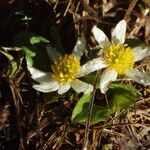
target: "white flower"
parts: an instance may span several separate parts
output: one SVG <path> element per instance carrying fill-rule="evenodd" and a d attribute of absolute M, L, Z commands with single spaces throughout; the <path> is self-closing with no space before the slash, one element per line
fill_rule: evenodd
<path fill-rule="evenodd" d="M 53 65 L 51 65 L 52 72 L 44 72 L 35 68 L 31 67 L 28 67 L 29 72 L 30 71 L 32 79 L 33 79 L 41 84 L 39 84 L 33 85 L 33 88 L 39 91 L 44 92 L 52 92 L 58 90 L 58 94 L 62 94 L 66 92 L 71 88 L 77 92 L 79 93 L 82 92 L 87 93 L 92 91 L 93 90 L 93 86 L 82 81 L 78 79 L 78 78 L 88 74 L 96 70 L 98 70 L 106 66 L 101 59 L 102 58 L 97 58 L 87 62 L 87 63 L 82 66 L 80 66 L 80 58 L 85 50 L 85 40 L 83 36 L 79 38 L 74 48 L 73 53 L 73 54 L 63 56 L 62 57 L 60 53 L 56 51 L 56 49 L 49 46 L 47 48 L 47 52 L 50 58 L 54 61 Z"/>
<path fill-rule="evenodd" d="M 108 38 L 102 30 L 95 26 L 93 26 L 92 32 L 95 38 L 99 45 L 102 49 L 102 54 L 101 59 L 102 61 L 103 59 L 104 65 L 108 64 L 106 69 L 102 74 L 100 81 L 100 88 L 102 93 L 105 93 L 107 89 L 109 84 L 111 81 L 115 81 L 117 78 L 118 74 L 124 74 L 131 79 L 145 86 L 150 85 L 150 75 L 143 73 L 138 70 L 133 68 L 134 67 L 134 63 L 142 59 L 147 56 L 150 56 L 150 47 L 146 47 L 142 49 L 142 47 L 136 47 L 132 49 L 126 44 L 124 44 L 125 40 L 126 30 L 127 24 L 125 20 L 122 20 L 117 24 L 112 33 L 111 43 Z M 101 60 L 100 64 L 103 65 Z M 105 68 L 105 66 L 102 66 L 102 68 Z"/>

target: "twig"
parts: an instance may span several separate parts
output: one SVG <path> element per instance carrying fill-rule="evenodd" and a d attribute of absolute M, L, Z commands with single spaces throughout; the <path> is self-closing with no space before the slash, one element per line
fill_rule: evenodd
<path fill-rule="evenodd" d="M 99 19 L 97 12 L 88 4 L 90 2 L 87 0 L 81 0 L 81 2 L 84 8 L 89 15 L 94 17 L 98 19 Z"/>
<path fill-rule="evenodd" d="M 54 9 L 55 12 L 56 10 L 56 8 L 58 4 L 59 0 L 57 0 L 53 9 Z"/>
<path fill-rule="evenodd" d="M 103 126 L 105 126 L 109 125 L 117 118 L 122 115 L 125 111 L 124 110 L 122 111 L 117 114 L 118 115 L 113 118 L 108 122 Z"/>
<path fill-rule="evenodd" d="M 19 98 L 21 96 L 18 96 L 18 92 L 20 92 L 16 90 L 17 87 L 15 85 L 13 79 L 10 79 L 9 83 L 10 81 L 10 86 L 13 97 L 15 107 L 17 115 L 16 116 L 18 124 L 19 131 L 20 135 L 20 143 L 23 150 L 25 150 L 24 139 L 23 133 L 21 125 L 21 118 L 20 113 Z"/>
<path fill-rule="evenodd" d="M 43 116 L 42 112 L 43 108 L 43 100 L 40 92 L 38 90 L 37 92 L 37 99 L 36 103 L 38 103 L 36 105 L 37 109 L 36 107 L 37 113 L 36 111 L 37 115 L 37 129 L 39 129 L 39 141 L 41 142 L 39 142 L 41 149 L 43 146 L 43 139 L 42 141 L 43 138 L 42 133 L 40 129 L 40 126 L 41 120 Z"/>
<path fill-rule="evenodd" d="M 96 75 L 95 79 L 94 88 L 92 95 L 92 97 L 89 103 L 89 106 L 88 111 L 86 124 L 85 133 L 85 138 L 84 143 L 83 150 L 88 150 L 89 136 L 90 126 L 92 114 L 94 101 L 96 90 L 96 86 L 97 80 L 99 76 L 99 72 L 97 72 Z"/>
<path fill-rule="evenodd" d="M 0 47 L 4 49 L 4 50 L 11 51 L 21 51 L 22 49 L 23 48 L 15 47 Z"/>
<path fill-rule="evenodd" d="M 67 7 L 63 16 L 64 17 L 65 17 L 71 4 L 72 2 L 72 0 L 69 0 Z"/>
<path fill-rule="evenodd" d="M 105 94 L 105 98 L 107 105 L 109 111 L 110 109 L 109 102 L 108 101 L 107 94 L 105 92 L 104 96 Z"/>
<path fill-rule="evenodd" d="M 138 0 L 133 0 L 130 4 L 126 12 L 124 19 L 128 21 L 129 18 L 133 9 L 135 6 Z"/>
<path fill-rule="evenodd" d="M 107 128 L 115 126 L 122 126 L 133 125 L 139 127 L 140 126 L 146 128 L 150 130 L 149 124 L 145 124 L 135 123 L 123 123 L 119 124 L 112 124 L 105 126 L 101 127 L 103 128 Z"/>

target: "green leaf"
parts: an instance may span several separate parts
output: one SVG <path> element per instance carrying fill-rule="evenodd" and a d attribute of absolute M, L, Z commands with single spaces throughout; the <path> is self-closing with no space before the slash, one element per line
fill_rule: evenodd
<path fill-rule="evenodd" d="M 1 53 L 7 57 L 10 62 L 14 60 L 13 56 L 12 56 L 5 51 L 4 50 L 0 50 Z"/>
<path fill-rule="evenodd" d="M 122 110 L 123 109 L 127 110 L 135 101 L 137 97 L 138 93 L 136 89 L 133 87 L 128 85 L 122 84 L 111 84 L 109 89 L 108 92 L 108 99 L 110 99 L 111 106 L 111 110 L 115 112 L 118 111 Z"/>
<path fill-rule="evenodd" d="M 72 121 L 82 124 L 85 124 L 87 119 L 88 110 L 89 106 L 89 101 L 91 98 L 91 94 L 87 94 L 83 95 L 76 105 L 73 111 L 72 116 Z M 92 118 L 91 119 L 91 124 L 95 124 L 101 122 L 101 121 L 105 121 L 110 117 L 111 113 L 108 109 L 108 108 L 104 106 L 100 106 L 95 104 L 93 106 Z"/>
<path fill-rule="evenodd" d="M 14 37 L 14 42 L 17 47 L 21 47 L 24 50 L 27 63 L 28 66 L 32 66 L 43 71 L 49 71 L 50 67 L 49 57 L 48 56 L 46 50 L 46 43 L 48 43 L 48 40 L 46 38 L 36 35 L 32 33 L 24 32 L 17 34 Z"/>
<path fill-rule="evenodd" d="M 26 32 L 22 32 L 17 34 L 14 36 L 14 42 L 17 47 L 21 47 L 25 52 L 27 54 L 31 56 L 32 57 L 34 57 L 36 55 L 37 49 L 36 45 L 31 43 L 30 39 L 37 36 L 37 35 L 30 33 Z"/>
<path fill-rule="evenodd" d="M 96 72 L 97 71 L 93 72 L 87 75 L 80 78 L 81 80 L 89 84 L 90 84 L 94 85 L 95 81 Z M 99 88 L 99 82 L 96 83 L 96 88 Z M 100 75 L 99 78 L 96 80 L 99 81 L 100 79 Z"/>
<path fill-rule="evenodd" d="M 87 94 L 86 94 L 82 96 L 76 105 L 73 111 L 72 116 L 72 120 L 79 114 L 81 113 L 83 109 L 83 105 L 86 103 L 88 103 L 91 98 L 91 93 Z"/>
<path fill-rule="evenodd" d="M 25 52 L 27 56 L 28 55 L 32 57 L 33 57 L 37 54 L 35 52 L 31 51 L 28 47 L 22 46 L 22 48 Z"/>
<path fill-rule="evenodd" d="M 125 44 L 129 44 L 127 45 L 133 48 L 134 47 L 140 46 L 143 46 L 145 44 L 141 41 L 136 39 L 126 39 L 125 42 Z"/>
<path fill-rule="evenodd" d="M 36 36 L 38 37 L 35 36 L 33 37 L 31 37 L 30 40 L 31 44 L 36 44 L 41 42 L 48 43 L 50 42 L 45 38 L 40 36 Z"/>
<path fill-rule="evenodd" d="M 4 69 L 5 75 L 9 78 L 13 77 L 15 75 L 19 72 L 21 68 L 21 64 L 23 59 L 23 57 L 19 58 L 21 57 L 17 57 L 15 58 L 5 50 L 3 49 L 1 49 L 0 52 L 7 58 L 8 62 L 8 66 L 4 68 L 7 68 L 6 70 Z M 4 63 L 6 63 L 5 61 Z"/>
<path fill-rule="evenodd" d="M 26 54 L 25 58 L 26 57 L 27 66 L 31 66 L 29 67 L 33 66 L 33 60 L 31 56 L 27 54 Z"/>
<path fill-rule="evenodd" d="M 17 73 L 18 71 L 18 65 L 16 61 L 12 61 L 9 69 L 9 77 L 11 77 Z"/>
<path fill-rule="evenodd" d="M 81 80 L 85 82 L 90 84 L 94 84 L 95 80 L 96 72 L 93 72 L 89 74 L 80 78 Z"/>

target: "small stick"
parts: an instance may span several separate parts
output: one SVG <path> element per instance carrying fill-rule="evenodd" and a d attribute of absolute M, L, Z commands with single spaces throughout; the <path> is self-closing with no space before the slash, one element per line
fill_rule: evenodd
<path fill-rule="evenodd" d="M 133 0 L 130 4 L 126 12 L 124 19 L 127 21 L 128 21 L 132 11 L 136 4 L 138 0 Z"/>
<path fill-rule="evenodd" d="M 88 150 L 89 136 L 90 126 L 92 114 L 94 101 L 96 90 L 96 86 L 97 80 L 99 76 L 99 72 L 97 72 L 96 75 L 95 79 L 94 88 L 92 95 L 92 97 L 89 103 L 89 106 L 88 111 L 86 124 L 85 133 L 85 138 L 84 143 L 83 150 Z"/>
<path fill-rule="evenodd" d="M 22 129 L 21 122 L 20 110 L 19 101 L 20 96 L 19 98 L 18 95 L 19 90 L 18 93 L 15 86 L 14 85 L 14 81 L 12 79 L 8 82 L 10 82 L 10 86 L 13 97 L 15 107 L 17 115 L 16 114 L 17 118 L 18 126 L 20 133 L 20 143 L 22 150 L 25 150 L 25 143 Z"/>

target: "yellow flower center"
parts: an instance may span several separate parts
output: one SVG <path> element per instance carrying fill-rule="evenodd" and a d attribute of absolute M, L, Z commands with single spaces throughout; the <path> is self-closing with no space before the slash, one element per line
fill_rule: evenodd
<path fill-rule="evenodd" d="M 127 72 L 133 68 L 134 64 L 134 52 L 132 48 L 131 50 L 131 48 L 126 45 L 128 44 L 121 44 L 113 45 L 113 43 L 110 47 L 105 50 L 104 58 L 106 62 L 109 66 L 110 68 L 115 70 L 119 74 L 126 74 Z"/>
<path fill-rule="evenodd" d="M 51 65 L 52 70 L 53 74 L 53 77 L 60 83 L 69 83 L 71 82 L 79 75 L 80 63 L 79 59 L 73 54 L 67 55 L 67 53 L 64 57 L 60 57 L 59 59 L 55 61 L 53 65 Z"/>

